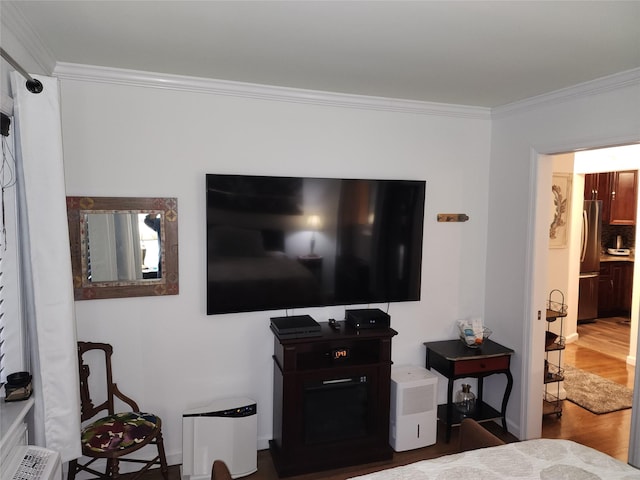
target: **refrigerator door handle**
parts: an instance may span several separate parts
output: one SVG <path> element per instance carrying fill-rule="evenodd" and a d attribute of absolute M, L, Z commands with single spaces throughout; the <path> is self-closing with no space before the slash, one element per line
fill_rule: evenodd
<path fill-rule="evenodd" d="M 582 225 L 581 251 L 580 261 L 583 262 L 585 258 L 586 254 L 587 244 L 587 239 L 589 234 L 589 230 L 587 214 L 587 209 L 583 210 Z"/>
<path fill-rule="evenodd" d="M 600 239 L 598 235 L 598 229 L 596 228 L 593 233 L 594 237 L 593 240 L 595 244 L 596 244 L 598 249 L 600 249 L 599 239 L 600 241 Z M 595 203 L 595 208 L 596 218 L 601 219 L 600 205 L 600 201 Z"/>
<path fill-rule="evenodd" d="M 599 272 L 595 272 L 595 273 L 584 274 L 580 274 L 579 278 L 594 278 L 599 276 Z"/>

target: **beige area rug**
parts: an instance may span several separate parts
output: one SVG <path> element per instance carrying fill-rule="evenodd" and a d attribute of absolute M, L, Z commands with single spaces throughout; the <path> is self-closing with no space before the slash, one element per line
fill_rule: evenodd
<path fill-rule="evenodd" d="M 625 409 L 631 408 L 632 404 L 632 390 L 624 386 L 589 372 L 584 371 L 570 365 L 564 364 L 564 386 L 566 391 L 567 399 L 576 404 L 596 414 L 603 414 Z"/>

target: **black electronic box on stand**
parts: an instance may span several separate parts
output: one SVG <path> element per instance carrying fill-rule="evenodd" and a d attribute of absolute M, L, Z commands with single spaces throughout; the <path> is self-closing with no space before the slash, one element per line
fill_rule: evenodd
<path fill-rule="evenodd" d="M 345 311 L 345 322 L 347 326 L 357 329 L 369 329 L 390 328 L 390 316 L 381 310 L 376 308 L 377 309 L 353 309 Z"/>
<path fill-rule="evenodd" d="M 271 318 L 271 323 L 270 328 L 277 337 L 281 339 L 315 337 L 321 335 L 321 327 L 310 315 L 298 315 L 297 316 L 277 317 Z"/>

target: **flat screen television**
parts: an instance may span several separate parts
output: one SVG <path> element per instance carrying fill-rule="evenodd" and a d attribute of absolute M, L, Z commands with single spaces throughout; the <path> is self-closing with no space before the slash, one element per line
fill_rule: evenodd
<path fill-rule="evenodd" d="M 306 307 L 416 301 L 420 299 L 424 209 L 426 181 L 413 180 L 349 179 L 206 174 L 207 264 L 207 314 L 290 309 Z"/>

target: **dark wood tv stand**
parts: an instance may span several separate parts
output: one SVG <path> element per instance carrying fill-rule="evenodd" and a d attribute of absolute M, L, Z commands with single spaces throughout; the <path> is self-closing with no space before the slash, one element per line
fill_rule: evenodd
<path fill-rule="evenodd" d="M 274 363 L 273 438 L 270 442 L 270 449 L 276 470 L 282 477 L 364 463 L 390 460 L 393 454 L 389 441 L 390 382 L 391 364 L 391 339 L 398 333 L 390 328 L 358 330 L 347 327 L 344 322 L 338 322 L 339 330 L 332 330 L 327 323 L 321 325 L 321 333 L 318 337 L 281 339 L 274 335 Z"/>

